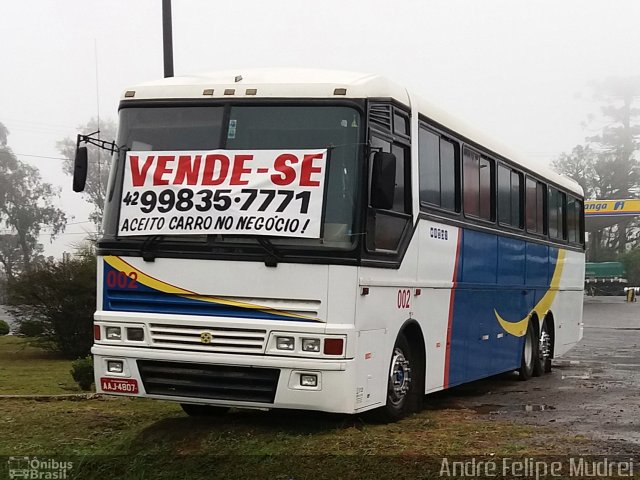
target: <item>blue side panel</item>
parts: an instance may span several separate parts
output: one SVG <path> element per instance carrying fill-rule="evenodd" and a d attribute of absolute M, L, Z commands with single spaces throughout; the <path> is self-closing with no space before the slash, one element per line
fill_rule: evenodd
<path fill-rule="evenodd" d="M 461 254 L 464 253 L 463 258 L 461 282 L 475 284 L 496 284 L 497 252 L 497 237 L 496 235 L 467 230 L 464 235 L 461 246 Z"/>
<path fill-rule="evenodd" d="M 514 239 L 468 230 L 464 230 L 458 262 L 458 282 L 455 293 L 451 328 L 452 332 L 449 359 L 449 386 L 459 384 L 517 368 L 520 364 L 524 337 L 516 337 L 506 332 L 496 319 L 496 311 L 507 321 L 516 322 L 526 317 L 534 306 L 546 292 L 555 268 L 558 249 Z"/>
<path fill-rule="evenodd" d="M 155 313 L 249 318 L 267 320 L 310 321 L 314 323 L 314 320 L 280 315 L 257 309 L 228 305 L 191 298 L 187 295 L 180 295 L 158 291 L 141 283 L 125 277 L 118 271 L 104 262 L 103 297 L 103 310 L 110 311 Z M 107 280 L 110 270 L 112 282 Z M 114 284 L 109 286 L 109 282 Z"/>
<path fill-rule="evenodd" d="M 525 242 L 522 240 L 511 239 L 511 238 L 498 237 L 498 264 L 497 281 L 498 285 L 508 287 L 521 286 L 525 284 Z"/>
<path fill-rule="evenodd" d="M 527 242 L 526 249 L 526 285 L 529 287 L 539 287 L 546 288 L 548 286 L 549 274 L 548 258 L 549 254 L 548 247 L 544 245 L 536 244 Z"/>

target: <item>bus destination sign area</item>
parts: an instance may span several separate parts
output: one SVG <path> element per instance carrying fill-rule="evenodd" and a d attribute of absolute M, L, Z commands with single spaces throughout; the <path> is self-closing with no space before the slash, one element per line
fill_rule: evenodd
<path fill-rule="evenodd" d="M 320 238 L 323 199 L 327 161 L 327 149 L 313 150 L 243 150 L 127 152 L 118 232 L 118 236 L 190 234 L 234 234 Z"/>

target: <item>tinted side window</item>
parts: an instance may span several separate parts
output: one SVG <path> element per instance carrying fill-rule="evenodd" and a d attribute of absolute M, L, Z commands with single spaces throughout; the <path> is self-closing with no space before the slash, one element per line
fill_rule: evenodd
<path fill-rule="evenodd" d="M 549 236 L 556 239 L 562 239 L 566 238 L 565 227 L 564 228 L 565 206 L 566 198 L 565 194 L 550 186 L 549 191 L 549 203 L 548 207 L 549 223 Z"/>
<path fill-rule="evenodd" d="M 492 186 L 493 166 L 493 162 L 492 160 L 481 157 L 479 166 L 480 170 L 479 175 L 479 193 L 480 217 L 489 220 L 493 220 L 492 197 Z"/>
<path fill-rule="evenodd" d="M 457 182 L 457 164 L 456 145 L 435 133 L 424 128 L 420 128 L 419 135 L 420 190 L 420 201 L 426 203 L 457 212 L 456 204 Z"/>
<path fill-rule="evenodd" d="M 497 200 L 498 214 L 498 221 L 502 224 L 511 224 L 511 172 L 509 168 L 499 165 L 498 168 L 498 196 Z"/>
<path fill-rule="evenodd" d="M 479 216 L 479 169 L 480 155 L 467 149 L 464 149 L 463 160 L 463 183 L 464 211 L 466 215 Z"/>
<path fill-rule="evenodd" d="M 439 136 L 425 129 L 420 128 L 419 133 L 419 155 L 420 177 L 420 201 L 440 206 L 441 189 L 440 186 L 440 157 Z"/>
<path fill-rule="evenodd" d="M 510 225 L 517 228 L 522 228 L 521 211 L 520 205 L 522 196 L 521 189 L 522 182 L 521 181 L 522 174 L 516 172 L 505 166 L 499 164 L 498 169 L 498 220 L 500 224 L 506 225 Z"/>
<path fill-rule="evenodd" d="M 535 180 L 527 177 L 526 182 L 526 219 L 527 231 L 540 234 L 546 234 L 545 210 L 546 204 L 546 185 L 541 182 Z"/>
<path fill-rule="evenodd" d="M 460 150 L 452 143 L 442 138 L 440 140 L 440 156 L 441 160 L 440 164 L 441 176 L 441 207 L 454 211 L 459 211 L 456 200 L 458 197 L 457 181 L 459 168 L 459 155 L 456 153 Z"/>
<path fill-rule="evenodd" d="M 494 164 L 493 160 L 483 157 L 479 154 L 465 148 L 463 161 L 464 169 L 463 174 L 464 204 L 465 214 L 488 220 L 494 220 L 493 207 L 492 182 L 493 176 Z"/>
<path fill-rule="evenodd" d="M 577 243 L 579 240 L 578 230 L 579 226 L 579 217 L 578 212 L 576 207 L 577 201 L 574 197 L 570 196 L 567 199 L 567 213 L 566 217 L 567 233 L 567 240 L 572 243 Z"/>
<path fill-rule="evenodd" d="M 584 236 L 582 223 L 583 219 L 582 213 L 583 207 L 583 202 L 569 195 L 567 198 L 566 219 L 567 237 L 567 241 L 577 244 L 583 244 L 584 240 Z"/>
<path fill-rule="evenodd" d="M 522 179 L 523 177 L 522 173 L 511 171 L 511 210 L 512 226 L 522 229 L 523 227 L 522 210 L 521 206 L 523 195 L 523 183 Z"/>
<path fill-rule="evenodd" d="M 394 143 L 391 148 L 391 152 L 396 156 L 396 187 L 394 197 L 394 204 L 392 210 L 401 213 L 410 213 L 411 200 L 408 196 L 410 192 L 408 188 L 405 188 L 405 185 L 409 185 L 408 179 L 405 177 L 410 170 L 409 166 L 410 156 L 408 147 Z"/>

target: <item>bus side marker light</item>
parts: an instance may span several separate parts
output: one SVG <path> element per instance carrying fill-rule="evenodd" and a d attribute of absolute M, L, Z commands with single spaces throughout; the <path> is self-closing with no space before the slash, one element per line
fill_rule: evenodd
<path fill-rule="evenodd" d="M 100 325 L 94 325 L 94 340 L 101 340 L 101 329 Z"/>
<path fill-rule="evenodd" d="M 330 339 L 332 338 L 327 338 L 324 342 L 324 349 L 323 351 L 325 355 L 342 355 L 343 351 L 343 346 L 344 342 L 342 338 Z"/>
<path fill-rule="evenodd" d="M 416 287 L 414 296 L 420 296 L 421 294 L 421 288 L 417 288 Z"/>
<path fill-rule="evenodd" d="M 369 287 L 363 287 L 361 291 L 361 295 L 368 295 L 369 293 Z"/>

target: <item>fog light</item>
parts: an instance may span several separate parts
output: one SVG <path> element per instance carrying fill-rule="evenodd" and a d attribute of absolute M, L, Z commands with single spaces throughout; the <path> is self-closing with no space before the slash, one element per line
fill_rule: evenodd
<path fill-rule="evenodd" d="M 294 337 L 282 337 L 278 336 L 280 337 L 276 337 L 276 348 L 279 350 L 287 350 L 291 351 L 294 350 L 295 346 L 295 341 Z"/>
<path fill-rule="evenodd" d="M 312 387 L 316 387 L 318 382 L 317 381 L 317 375 L 307 374 L 301 374 L 300 377 L 300 384 L 301 386 Z"/>
<path fill-rule="evenodd" d="M 320 352 L 320 339 L 312 338 L 303 338 L 302 341 L 302 350 L 305 352 Z"/>
<path fill-rule="evenodd" d="M 130 341 L 143 341 L 144 339 L 144 330 L 143 328 L 139 328 L 135 327 L 137 328 L 128 328 L 126 329 L 127 333 L 127 339 Z"/>
<path fill-rule="evenodd" d="M 106 339 L 109 340 L 121 340 L 121 328 L 119 327 L 106 327 L 105 332 L 106 330 Z"/>
<path fill-rule="evenodd" d="M 123 373 L 123 362 L 121 361 L 107 361 L 107 369 L 109 373 Z"/>

